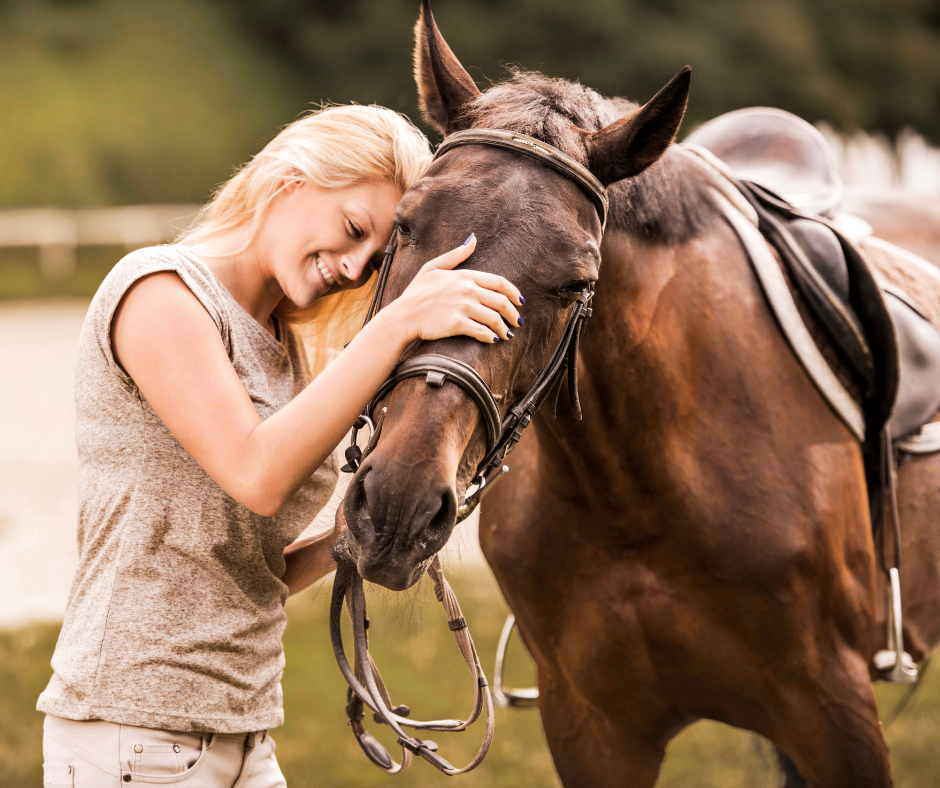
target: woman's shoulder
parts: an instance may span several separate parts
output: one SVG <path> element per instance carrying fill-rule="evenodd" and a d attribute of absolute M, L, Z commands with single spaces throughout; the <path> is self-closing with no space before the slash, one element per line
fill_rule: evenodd
<path fill-rule="evenodd" d="M 153 273 L 164 271 L 175 272 L 210 314 L 220 331 L 225 331 L 225 300 L 218 281 L 204 262 L 187 247 L 181 244 L 165 244 L 136 249 L 128 253 L 115 264 L 100 285 L 93 299 L 91 307 L 93 311 L 103 312 L 108 323 L 117 306 L 130 287 L 141 278 Z"/>
<path fill-rule="evenodd" d="M 129 252 L 116 263 L 102 282 L 102 287 L 113 282 L 123 282 L 129 278 L 131 282 L 148 273 L 161 270 L 194 271 L 201 275 L 206 274 L 206 267 L 188 247 L 180 244 L 163 244 L 139 248 Z"/>

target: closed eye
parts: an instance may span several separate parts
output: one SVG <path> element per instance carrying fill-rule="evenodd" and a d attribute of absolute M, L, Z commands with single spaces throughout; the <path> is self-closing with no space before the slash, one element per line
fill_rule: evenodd
<path fill-rule="evenodd" d="M 592 286 L 594 282 L 585 279 L 572 282 L 559 289 L 561 293 L 571 293 L 578 296 L 586 289 Z"/>
<path fill-rule="evenodd" d="M 355 224 L 349 220 L 346 221 L 348 233 L 357 241 L 361 240 L 364 236 L 364 231 Z"/>

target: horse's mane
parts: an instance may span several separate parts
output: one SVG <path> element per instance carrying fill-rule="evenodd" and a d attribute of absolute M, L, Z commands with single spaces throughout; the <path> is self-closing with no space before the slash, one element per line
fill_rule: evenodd
<path fill-rule="evenodd" d="M 580 135 L 572 126 L 589 131 L 596 131 L 640 106 L 623 98 L 609 99 L 577 82 L 548 77 L 536 72 L 512 69 L 511 78 L 490 88 L 462 109 L 462 125 L 510 130 L 546 141 L 586 166 L 585 150 Z M 669 150 L 658 162 L 636 177 L 618 182 L 610 188 L 611 208 L 609 226 L 637 232 L 664 242 L 683 242 L 697 235 L 714 214 L 705 188 L 706 179 L 701 170 L 681 155 Z"/>

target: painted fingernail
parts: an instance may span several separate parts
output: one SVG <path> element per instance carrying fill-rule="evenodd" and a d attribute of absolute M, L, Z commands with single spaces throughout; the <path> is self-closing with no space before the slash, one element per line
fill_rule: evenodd
<path fill-rule="evenodd" d="M 463 243 L 462 245 L 467 245 L 473 238 L 475 233 L 471 233 Z"/>
<path fill-rule="evenodd" d="M 519 296 L 520 300 L 520 303 L 523 305 L 527 304 L 526 303 L 526 299 L 521 295 Z"/>
<path fill-rule="evenodd" d="M 518 319 L 518 325 L 521 326 L 524 324 L 524 318 L 521 316 L 519 316 Z"/>
<path fill-rule="evenodd" d="M 513 338 L 514 335 L 512 331 L 507 329 L 507 332 L 508 338 Z"/>
<path fill-rule="evenodd" d="M 499 341 L 500 341 L 500 337 L 494 335 L 493 341 L 495 343 Z"/>

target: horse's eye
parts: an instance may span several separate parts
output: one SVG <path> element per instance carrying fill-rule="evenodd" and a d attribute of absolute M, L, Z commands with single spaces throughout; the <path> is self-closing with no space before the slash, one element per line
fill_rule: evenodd
<path fill-rule="evenodd" d="M 411 238 L 412 234 L 412 229 L 410 224 L 402 220 L 399 224 L 398 228 L 400 236 L 407 237 Z"/>
<path fill-rule="evenodd" d="M 572 282 L 562 287 L 559 292 L 560 295 L 573 300 L 579 298 L 584 291 L 585 290 L 592 286 L 593 282 L 589 280 L 581 280 Z"/>

